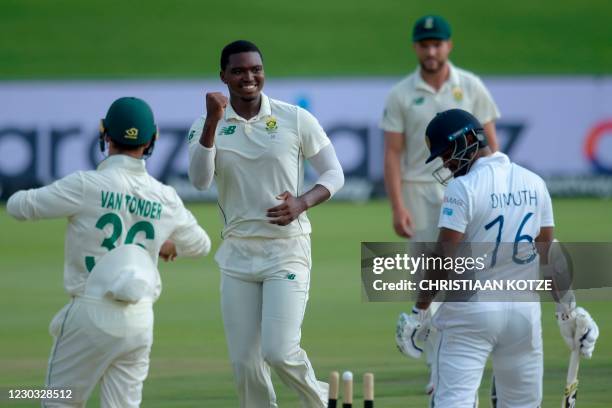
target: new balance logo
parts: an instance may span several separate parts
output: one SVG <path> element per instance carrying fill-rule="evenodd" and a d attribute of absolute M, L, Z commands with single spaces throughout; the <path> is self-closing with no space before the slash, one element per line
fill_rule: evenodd
<path fill-rule="evenodd" d="M 230 125 L 232 126 L 222 127 L 219 133 L 221 135 L 230 135 L 235 133 L 236 127 L 235 125 Z"/>

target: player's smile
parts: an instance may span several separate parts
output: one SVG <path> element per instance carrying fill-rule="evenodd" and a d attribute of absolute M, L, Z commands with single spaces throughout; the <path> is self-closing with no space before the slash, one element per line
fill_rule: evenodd
<path fill-rule="evenodd" d="M 261 57 L 258 52 L 244 52 L 231 55 L 229 58 L 228 64 L 225 70 L 221 72 L 221 79 L 227 84 L 231 95 L 244 100 L 250 101 L 259 98 L 265 79 L 263 64 Z"/>

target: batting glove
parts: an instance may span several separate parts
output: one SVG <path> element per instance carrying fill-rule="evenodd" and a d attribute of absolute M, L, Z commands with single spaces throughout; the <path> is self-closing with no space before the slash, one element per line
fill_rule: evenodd
<path fill-rule="evenodd" d="M 572 350 L 579 349 L 581 356 L 590 359 L 594 350 L 595 344 L 599 335 L 599 330 L 597 325 L 588 312 L 583 307 L 577 307 L 570 311 L 557 312 L 557 319 L 560 329 L 561 334 L 567 346 Z"/>
<path fill-rule="evenodd" d="M 430 329 L 430 320 L 427 311 L 413 307 L 411 315 L 402 312 L 399 316 L 396 326 L 396 343 L 399 350 L 404 355 L 417 359 L 421 356 L 423 350 L 422 346 L 427 339 Z"/>
<path fill-rule="evenodd" d="M 575 312 L 576 316 L 576 323 L 575 344 L 579 347 L 580 353 L 584 358 L 590 359 L 594 350 L 595 344 L 599 335 L 599 330 L 597 325 L 588 312 L 581 307 L 577 307 Z"/>

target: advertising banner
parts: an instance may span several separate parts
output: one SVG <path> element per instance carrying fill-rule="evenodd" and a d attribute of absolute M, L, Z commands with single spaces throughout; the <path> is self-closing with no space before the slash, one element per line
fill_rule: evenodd
<path fill-rule="evenodd" d="M 99 122 L 111 102 L 120 96 L 137 96 L 149 102 L 155 113 L 161 137 L 147 166 L 151 174 L 163 181 L 174 185 L 185 198 L 214 198 L 214 192 L 200 195 L 187 182 L 187 132 L 193 121 L 204 112 L 204 94 L 211 91 L 227 92 L 220 80 L 202 80 L 24 81 L 0 82 L 0 196 L 5 199 L 17 189 L 47 184 L 76 170 L 93 169 L 103 158 L 98 147 Z M 501 148 L 514 160 L 550 180 L 553 191 L 608 195 L 612 194 L 612 183 L 607 176 L 612 175 L 612 77 L 492 77 L 484 79 L 503 115 L 496 126 Z M 305 107 L 316 116 L 331 138 L 347 177 L 344 198 L 366 198 L 372 193 L 380 192 L 383 168 L 383 137 L 378 125 L 387 93 L 400 78 L 368 78 L 268 79 L 265 90 L 268 96 Z"/>

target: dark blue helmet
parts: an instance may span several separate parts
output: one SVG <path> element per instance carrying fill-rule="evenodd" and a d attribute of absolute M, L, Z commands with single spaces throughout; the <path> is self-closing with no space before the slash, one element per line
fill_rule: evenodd
<path fill-rule="evenodd" d="M 482 125 L 472 114 L 461 109 L 451 109 L 437 114 L 430 122 L 426 129 L 426 142 L 431 154 L 425 162 L 428 163 L 448 152 L 450 157 L 439 168 L 434 171 L 434 177 L 443 184 L 447 183 L 451 176 L 441 177 L 444 167 L 448 167 L 453 176 L 461 176 L 467 173 L 473 160 L 475 151 L 488 145 Z M 468 140 L 469 135 L 475 136 Z"/>

